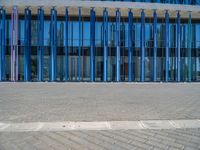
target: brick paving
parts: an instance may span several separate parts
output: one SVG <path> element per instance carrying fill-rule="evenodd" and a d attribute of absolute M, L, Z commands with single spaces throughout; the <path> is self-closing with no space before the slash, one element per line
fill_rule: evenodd
<path fill-rule="evenodd" d="M 165 84 L 134 84 L 118 83 L 115 84 L 111 83 L 106 84 L 100 83 L 59 83 L 0 83 L 0 121 L 26 122 L 49 121 L 104 121 L 151 120 L 157 119 L 161 120 L 166 119 L 166 120 L 175 119 L 200 119 L 200 83 L 186 84 L 188 83 L 178 84 L 173 83 Z"/>
<path fill-rule="evenodd" d="M 21 133 L 15 132 L 11 133 L 7 132 L 0 132 L 0 150 L 6 150 L 10 149 L 13 150 L 19 150 L 23 149 L 27 150 L 44 149 L 54 149 L 58 150 L 69 149 L 92 149 L 90 150 L 99 149 L 151 149 L 200 149 L 200 129 L 178 129 L 174 130 L 129 130 L 107 131 L 78 131 L 56 132 L 19 132 Z"/>
<path fill-rule="evenodd" d="M 178 119 L 182 120 L 187 119 L 200 119 L 200 83 L 193 83 L 189 84 L 185 83 L 177 84 L 173 83 L 163 84 L 144 84 L 110 83 L 106 84 L 100 83 L 0 83 L 0 122 L 9 122 L 18 123 L 22 122 L 57 121 L 116 121 L 153 120 Z M 200 128 L 194 129 L 176 129 L 172 130 L 168 129 L 162 130 L 136 130 L 80 131 L 40 132 L 0 132 L 0 150 L 7 150 L 24 149 L 28 150 L 37 149 L 85 149 L 170 149 L 200 149 Z"/>

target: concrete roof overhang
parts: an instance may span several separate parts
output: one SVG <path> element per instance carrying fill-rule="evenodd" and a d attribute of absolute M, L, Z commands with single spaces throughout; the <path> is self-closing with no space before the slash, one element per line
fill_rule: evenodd
<path fill-rule="evenodd" d="M 81 7 L 82 11 L 82 16 L 89 16 L 91 7 L 92 8 L 94 8 L 96 12 L 96 16 L 102 16 L 103 11 L 106 7 L 109 13 L 109 16 L 114 17 L 116 9 L 120 9 L 122 18 L 123 17 L 127 17 L 128 13 L 128 10 L 131 9 L 134 13 L 134 17 L 140 17 L 141 9 L 145 10 L 145 13 L 146 17 L 152 18 L 153 10 L 156 10 L 159 18 L 163 18 L 164 16 L 165 11 L 168 10 L 169 12 L 170 18 L 176 18 L 177 14 L 177 11 L 180 11 L 181 17 L 182 18 L 188 18 L 188 15 L 190 11 L 193 19 L 200 19 L 200 6 L 188 5 L 167 4 L 153 3 L 131 2 L 121 2 L 117 1 L 113 2 L 109 1 L 92 1 L 84 0 L 86 1 L 76 0 L 3 0 L 0 2 L 0 6 L 3 6 L 6 10 L 8 14 L 11 13 L 12 8 L 13 6 L 17 6 L 19 11 L 19 15 L 24 13 L 24 8 L 26 7 L 30 7 L 32 11 L 32 14 L 37 14 L 37 9 L 42 6 L 45 11 L 46 15 L 50 14 L 50 10 L 52 7 L 56 7 L 58 16 L 63 16 L 65 13 L 65 8 L 68 7 L 69 11 L 69 15 L 73 16 L 77 16 L 78 14 L 78 8 Z"/>

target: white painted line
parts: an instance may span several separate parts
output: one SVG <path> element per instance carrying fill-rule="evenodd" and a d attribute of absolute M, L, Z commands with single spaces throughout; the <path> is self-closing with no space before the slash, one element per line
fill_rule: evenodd
<path fill-rule="evenodd" d="M 200 128 L 200 119 L 195 119 L 197 120 L 153 120 L 133 121 L 115 121 L 85 122 L 73 122 L 69 121 L 65 122 L 40 122 L 20 123 L 6 123 L 0 122 L 0 132 L 27 132 L 36 131 L 34 132 L 41 131 L 69 131 L 78 130 L 76 131 L 85 130 L 128 130 L 132 129 L 136 130 L 155 129 L 155 130 L 166 129 L 177 129 L 196 128 Z"/>
<path fill-rule="evenodd" d="M 181 127 L 172 120 L 169 121 L 169 122 L 171 125 L 172 126 L 175 128 L 179 128 Z"/>
<path fill-rule="evenodd" d="M 148 121 L 141 121 L 145 129 L 160 129 L 158 128 L 162 129 L 166 129 L 171 128 L 171 124 L 170 124 L 169 120 L 160 120 L 152 121 L 154 120 L 150 121 L 152 120 Z"/>
<path fill-rule="evenodd" d="M 3 130 L 9 126 L 10 126 L 10 124 L 0 123 L 0 131 Z"/>
<path fill-rule="evenodd" d="M 44 123 L 38 123 L 38 125 L 35 131 L 40 131 L 40 130 L 44 125 Z"/>

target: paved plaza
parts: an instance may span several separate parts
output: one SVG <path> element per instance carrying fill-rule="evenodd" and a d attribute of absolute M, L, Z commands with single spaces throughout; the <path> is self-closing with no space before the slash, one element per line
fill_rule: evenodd
<path fill-rule="evenodd" d="M 131 83 L 48 83 L 0 83 L 0 150 L 31 149 L 117 149 L 200 149 L 200 83 Z M 88 126 L 81 127 L 81 123 L 88 123 Z M 70 127 L 63 122 L 69 122 Z M 105 122 L 105 128 L 101 125 Z M 71 126 L 77 123 L 77 126 Z M 138 127 L 134 128 L 136 123 Z M 167 124 L 165 127 L 164 121 Z"/>

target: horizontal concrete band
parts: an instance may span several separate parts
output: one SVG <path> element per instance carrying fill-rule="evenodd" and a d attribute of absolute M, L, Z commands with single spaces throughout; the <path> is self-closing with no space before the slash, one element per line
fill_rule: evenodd
<path fill-rule="evenodd" d="M 62 15 L 65 14 L 65 7 L 69 7 L 69 13 L 72 15 L 78 15 L 78 9 L 80 6 L 83 10 L 82 11 L 82 15 L 88 16 L 90 8 L 95 8 L 96 14 L 98 16 L 102 16 L 102 12 L 104 8 L 107 8 L 109 12 L 109 16 L 115 16 L 115 12 L 118 7 L 121 11 L 121 15 L 123 16 L 127 16 L 127 11 L 131 8 L 134 12 L 134 16 L 140 16 L 141 9 L 144 9 L 147 17 L 152 17 L 153 10 L 157 10 L 158 14 L 158 17 L 162 17 L 164 16 L 164 12 L 165 10 L 169 10 L 170 16 L 172 18 L 176 18 L 176 14 L 179 10 L 182 18 L 188 18 L 188 12 L 192 12 L 192 18 L 200 18 L 200 6 L 187 5 L 173 4 L 148 3 L 136 2 L 122 2 L 100 1 L 91 1 L 69 0 L 58 0 L 54 1 L 50 0 L 36 0 L 32 1 L 20 0 L 1 0 L 0 5 L 1 5 L 5 7 L 8 13 L 10 13 L 13 6 L 17 6 L 19 10 L 19 13 L 23 13 L 25 7 L 30 6 L 33 11 L 32 10 L 33 15 L 37 13 L 37 8 L 41 6 L 43 6 L 46 14 L 50 14 L 50 9 L 54 6 L 56 7 L 58 11 L 58 15 Z"/>
<path fill-rule="evenodd" d="M 44 122 L 40 122 L 20 123 L 0 123 L 0 132 L 21 132 L 42 131 L 71 131 L 76 130 L 74 131 L 87 130 L 127 130 L 132 129 L 136 130 L 149 129 L 159 129 L 157 130 L 164 129 L 177 129 L 196 128 L 200 128 L 200 119 L 195 119 L 197 120 L 154 120 L 134 121 L 112 121 L 92 122 Z"/>

